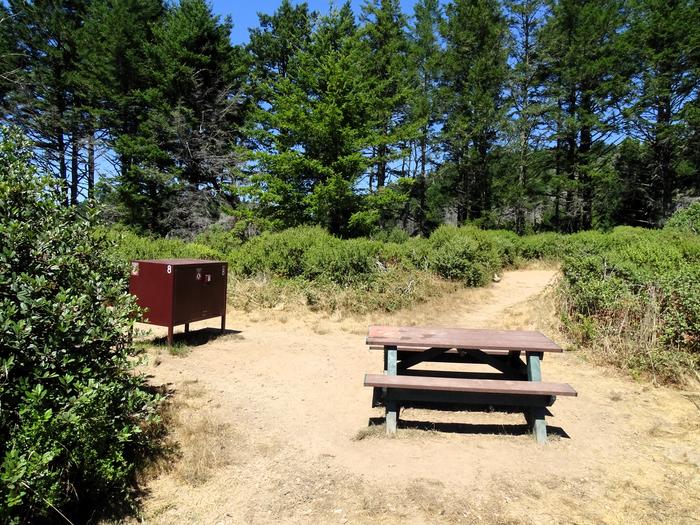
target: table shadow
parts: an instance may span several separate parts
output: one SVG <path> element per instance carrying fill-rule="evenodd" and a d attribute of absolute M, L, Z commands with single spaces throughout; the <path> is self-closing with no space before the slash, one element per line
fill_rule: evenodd
<path fill-rule="evenodd" d="M 508 435 L 519 436 L 531 434 L 530 428 L 525 422 L 521 424 L 503 424 L 479 423 L 475 424 L 465 423 L 441 422 L 435 422 L 416 420 L 399 419 L 398 424 L 398 429 L 411 429 L 429 431 L 434 431 L 444 433 L 470 435 Z M 557 426 L 547 425 L 547 432 L 548 436 L 557 436 L 563 439 L 571 439 L 564 429 Z M 385 418 L 369 418 L 368 426 L 382 425 L 385 424 Z"/>

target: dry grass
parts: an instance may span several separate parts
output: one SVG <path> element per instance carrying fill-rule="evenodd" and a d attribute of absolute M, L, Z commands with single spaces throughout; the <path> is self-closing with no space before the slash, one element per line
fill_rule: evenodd
<path fill-rule="evenodd" d="M 195 486 L 205 483 L 216 470 L 234 462 L 234 449 L 243 437 L 232 430 L 228 424 L 221 423 L 207 399 L 207 392 L 198 381 L 186 381 L 177 385 L 164 409 L 163 418 L 167 427 L 171 432 L 169 439 L 173 453 L 158 466 L 159 472 L 168 471 L 184 484 Z"/>
<path fill-rule="evenodd" d="M 246 279 L 232 277 L 229 287 L 229 302 L 236 308 L 249 312 L 259 310 L 293 311 L 301 308 L 308 311 L 335 313 L 342 315 L 397 311 L 451 293 L 462 287 L 459 283 L 447 281 L 427 272 L 415 271 L 393 270 L 374 277 L 372 280 L 345 286 L 330 282 L 308 281 L 301 279 L 279 279 L 263 275 Z"/>

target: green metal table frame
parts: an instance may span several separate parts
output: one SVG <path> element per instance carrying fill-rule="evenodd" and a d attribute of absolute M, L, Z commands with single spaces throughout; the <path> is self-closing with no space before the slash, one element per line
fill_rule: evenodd
<path fill-rule="evenodd" d="M 456 353 L 450 348 L 431 347 L 415 351 L 399 351 L 398 347 L 393 345 L 384 345 L 384 374 L 389 375 L 400 375 L 404 371 L 422 362 L 450 362 L 464 364 L 483 364 L 491 366 L 503 374 L 504 378 L 531 381 L 541 381 L 541 362 L 544 352 L 525 351 L 525 363 L 521 358 L 521 350 L 509 351 L 507 355 L 494 355 L 478 349 L 457 349 Z M 541 402 L 534 406 L 524 406 L 524 414 L 537 442 L 546 442 L 546 425 L 545 418 L 546 410 Z M 397 396 L 385 395 L 385 404 L 387 433 L 392 434 L 396 432 L 400 402 Z M 426 401 L 445 401 L 445 392 L 421 391 L 420 398 Z M 501 400 L 503 405 L 510 405 L 514 398 L 504 394 L 499 397 L 492 394 L 488 403 Z M 480 396 L 462 396 L 466 403 L 478 404 Z M 406 397 L 404 392 L 399 397 Z"/>

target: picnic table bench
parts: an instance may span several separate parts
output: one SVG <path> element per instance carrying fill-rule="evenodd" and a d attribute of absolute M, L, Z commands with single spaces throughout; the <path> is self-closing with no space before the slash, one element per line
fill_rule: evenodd
<path fill-rule="evenodd" d="M 393 435 L 396 431 L 400 406 L 410 402 L 454 405 L 515 407 L 522 410 L 537 442 L 546 443 L 546 408 L 553 404 L 557 396 L 576 396 L 577 392 L 568 384 L 541 382 L 541 362 L 545 353 L 562 352 L 562 348 L 538 331 L 528 331 L 411 327 L 371 326 L 366 341 L 371 350 L 382 350 L 384 354 L 384 374 L 366 374 L 364 384 L 374 388 L 373 405 L 386 407 L 386 432 Z M 469 364 L 479 363 L 492 367 L 497 372 L 483 373 L 411 369 L 422 362 Z M 525 362 L 520 358 L 525 353 Z"/>

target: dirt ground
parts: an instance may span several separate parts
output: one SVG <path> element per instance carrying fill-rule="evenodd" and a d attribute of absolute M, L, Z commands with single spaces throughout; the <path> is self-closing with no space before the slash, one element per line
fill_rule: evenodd
<path fill-rule="evenodd" d="M 163 346 L 153 346 L 147 371 L 154 385 L 165 384 L 172 393 L 171 425 L 179 456 L 147 481 L 140 522 L 163 524 L 200 523 L 410 523 L 527 524 L 700 523 L 700 395 L 632 381 L 615 370 L 591 366 L 575 351 L 546 356 L 543 365 L 543 380 L 570 383 L 580 394 L 575 398 L 558 398 L 548 418 L 549 443 L 539 447 L 528 434 L 522 414 L 402 410 L 398 437 L 386 438 L 381 427 L 370 427 L 370 421 L 382 423 L 383 410 L 371 407 L 371 389 L 363 387 L 363 374 L 382 371 L 382 352 L 369 351 L 364 343 L 368 324 L 404 324 L 470 327 L 538 329 L 565 346 L 567 341 L 556 331 L 553 301 L 547 289 L 557 274 L 550 270 L 522 270 L 505 273 L 501 281 L 483 289 L 461 291 L 409 311 L 355 318 L 278 309 L 248 313 L 230 310 L 226 325 L 234 331 L 220 337 L 213 329 L 178 337 L 174 356 Z M 193 325 L 193 329 L 218 326 L 215 319 Z M 151 338 L 165 332 L 152 327 Z"/>

